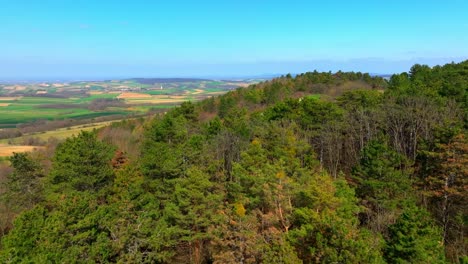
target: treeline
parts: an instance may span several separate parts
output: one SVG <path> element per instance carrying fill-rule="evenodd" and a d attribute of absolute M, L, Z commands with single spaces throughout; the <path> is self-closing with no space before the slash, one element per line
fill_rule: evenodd
<path fill-rule="evenodd" d="M 468 61 L 433 67 L 414 65 L 408 73 L 393 75 L 389 81 L 359 73 L 306 73 L 293 77 L 289 75 L 228 93 L 222 97 L 208 99 L 196 104 L 186 103 L 141 125 L 139 121 L 126 121 L 93 133 L 85 132 L 58 145 L 51 159 L 40 155 L 16 154 L 10 159 L 12 171 L 6 173 L 1 208 L 15 219 L 14 224 L 3 223 L 0 262 L 20 263 L 75 262 L 166 263 L 467 263 L 468 176 L 467 108 Z"/>

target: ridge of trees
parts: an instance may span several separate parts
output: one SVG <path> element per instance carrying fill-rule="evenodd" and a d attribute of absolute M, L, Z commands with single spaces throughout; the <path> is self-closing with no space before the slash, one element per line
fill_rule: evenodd
<path fill-rule="evenodd" d="M 393 75 L 388 81 L 362 73 L 307 73 L 294 76 L 288 75 L 196 103 L 187 102 L 144 123 L 140 120 L 124 121 L 94 132 L 84 132 L 59 144 L 53 155 L 15 154 L 11 159 L 11 172 L 5 170 L 1 196 L 2 231 L 0 257 L 2 263 L 93 262 L 146 263 L 467 263 L 468 173 L 467 109 L 468 105 L 468 61 L 432 67 L 415 64 L 409 72 Z"/>

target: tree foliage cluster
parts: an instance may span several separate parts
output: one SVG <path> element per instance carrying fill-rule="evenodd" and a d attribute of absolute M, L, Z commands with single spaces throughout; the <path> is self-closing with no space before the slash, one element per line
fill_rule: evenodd
<path fill-rule="evenodd" d="M 10 160 L 13 169 L 6 176 L 2 190 L 2 208 L 7 208 L 15 217 L 13 227 L 2 228 L 0 263 L 11 263 L 246 263 L 463 263 L 467 262 L 468 176 L 467 106 L 468 61 L 431 68 L 423 65 L 414 65 L 408 73 L 393 75 L 389 81 L 361 73 L 306 73 L 293 77 L 289 75 L 197 103 L 186 103 L 145 123 L 144 127 L 125 121 L 97 132 L 84 132 L 59 144 L 49 166 L 36 156 L 29 154 L 15 154 Z"/>

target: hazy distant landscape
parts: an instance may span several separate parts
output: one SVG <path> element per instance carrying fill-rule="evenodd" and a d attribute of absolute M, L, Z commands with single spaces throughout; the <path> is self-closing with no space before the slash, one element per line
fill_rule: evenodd
<path fill-rule="evenodd" d="M 198 101 L 208 97 L 222 94 L 238 87 L 244 87 L 263 80 L 237 80 L 233 81 L 225 80 L 190 79 L 139 79 L 126 80 L 60 83 L 47 82 L 41 83 L 16 83 L 0 84 L 0 128 L 8 128 L 15 127 L 19 124 L 41 120 L 90 119 L 108 116 L 116 118 L 127 116 L 134 116 L 143 115 L 151 111 L 155 111 L 170 108 L 184 101 Z"/>

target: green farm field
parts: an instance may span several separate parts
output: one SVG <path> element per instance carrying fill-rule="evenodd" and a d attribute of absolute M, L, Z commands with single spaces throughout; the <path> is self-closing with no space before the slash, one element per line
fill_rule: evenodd
<path fill-rule="evenodd" d="M 4 149 L 8 150 L 8 145 L 14 146 L 18 146 L 22 144 L 30 138 L 37 138 L 43 141 L 47 141 L 50 138 L 55 138 L 61 140 L 72 136 L 77 134 L 82 131 L 90 131 L 104 127 L 109 125 L 113 122 L 109 121 L 104 122 L 100 122 L 83 125 L 74 126 L 70 127 L 57 129 L 44 132 L 39 132 L 27 134 L 11 139 L 0 139 L 0 146 Z M 12 149 L 16 149 L 13 146 Z"/>
<path fill-rule="evenodd" d="M 120 115 L 124 115 L 135 112 L 132 110 L 128 110 L 127 108 L 107 109 L 100 111 L 94 111 L 87 108 L 86 104 L 96 99 L 103 98 L 115 98 L 117 94 L 104 94 L 100 95 L 94 95 L 84 98 L 61 98 L 39 97 L 19 97 L 13 100 L 4 100 L 0 97 L 0 128 L 14 127 L 18 124 L 31 122 L 42 119 L 49 120 L 74 119 L 92 118 L 97 116 Z"/>
<path fill-rule="evenodd" d="M 219 81 L 188 79 L 133 79 L 129 80 L 104 81 L 88 82 L 24 84 L 0 84 L 0 128 L 15 128 L 19 124 L 29 123 L 41 120 L 94 119 L 93 118 L 114 116 L 116 117 L 142 115 L 152 110 L 171 108 L 185 101 L 197 101 L 212 96 L 218 95 L 240 86 L 247 86 L 250 81 Z M 92 104 L 102 104 L 96 108 Z"/>
<path fill-rule="evenodd" d="M 219 81 L 195 79 L 139 79 L 83 82 L 61 83 L 40 83 L 0 84 L 0 133 L 1 155 L 8 156 L 13 152 L 30 151 L 35 146 L 28 146 L 29 142 L 47 142 L 48 138 L 64 139 L 85 130 L 97 129 L 110 124 L 112 120 L 142 116 L 155 112 L 160 112 L 174 107 L 186 101 L 197 101 L 214 96 L 218 96 L 238 87 L 244 87 L 260 80 L 228 81 Z"/>

